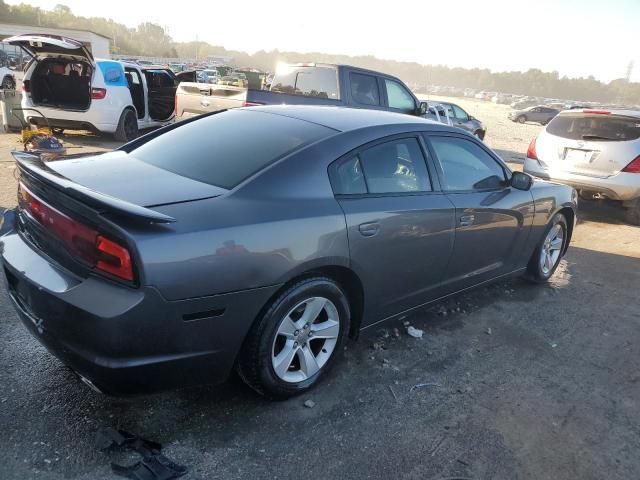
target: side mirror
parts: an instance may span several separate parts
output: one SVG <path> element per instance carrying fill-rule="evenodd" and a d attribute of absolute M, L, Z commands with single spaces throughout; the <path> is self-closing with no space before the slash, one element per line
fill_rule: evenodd
<path fill-rule="evenodd" d="M 514 188 L 519 190 L 528 191 L 531 187 L 533 183 L 533 178 L 529 175 L 525 173 L 519 171 L 515 171 L 512 175 L 510 184 Z"/>
<path fill-rule="evenodd" d="M 468 115 L 468 119 L 469 121 L 473 121 L 477 119 L 474 116 L 470 115 Z"/>
<path fill-rule="evenodd" d="M 428 111 L 428 103 L 423 101 L 422 103 L 421 101 L 417 110 L 419 115 L 422 116 L 426 115 Z"/>

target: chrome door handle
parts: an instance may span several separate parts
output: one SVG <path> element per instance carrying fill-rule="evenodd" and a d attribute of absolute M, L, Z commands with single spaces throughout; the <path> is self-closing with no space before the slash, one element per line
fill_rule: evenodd
<path fill-rule="evenodd" d="M 371 223 L 366 223 L 359 225 L 358 229 L 361 235 L 368 237 L 374 236 L 379 232 L 380 226 L 378 223 L 374 222 L 369 222 Z"/>
<path fill-rule="evenodd" d="M 469 226 L 473 224 L 475 220 L 475 216 L 473 215 L 465 215 L 461 216 L 459 222 L 461 227 L 462 226 Z"/>

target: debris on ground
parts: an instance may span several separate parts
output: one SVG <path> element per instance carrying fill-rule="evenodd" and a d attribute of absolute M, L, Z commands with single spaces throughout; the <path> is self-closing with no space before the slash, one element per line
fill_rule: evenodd
<path fill-rule="evenodd" d="M 96 434 L 96 444 L 99 449 L 104 451 L 114 448 L 118 448 L 135 451 L 142 457 L 141 461 L 129 466 L 125 466 L 113 463 L 111 465 L 112 470 L 116 475 L 137 480 L 169 480 L 181 477 L 188 473 L 188 467 L 177 464 L 161 453 L 162 447 L 159 443 L 147 440 L 122 430 L 116 430 L 112 428 L 103 428 Z"/>
<path fill-rule="evenodd" d="M 488 335 L 492 335 L 492 329 L 493 328 L 489 327 L 487 328 L 485 333 Z"/>
<path fill-rule="evenodd" d="M 396 327 L 395 329 L 394 327 L 393 332 L 394 337 L 399 338 L 400 336 L 399 330 Z"/>
<path fill-rule="evenodd" d="M 417 384 L 413 386 L 410 388 L 410 392 L 411 392 L 417 389 L 428 387 L 440 387 L 441 385 L 437 383 L 420 383 L 422 384 Z"/>
<path fill-rule="evenodd" d="M 393 396 L 396 402 L 397 400 L 398 402 L 398 398 L 396 394 L 391 385 L 388 386 L 388 387 Z"/>
<path fill-rule="evenodd" d="M 424 330 L 417 329 L 412 326 L 410 326 L 407 328 L 407 332 L 411 337 L 416 338 L 422 338 L 424 332 L 422 331 Z"/>
<path fill-rule="evenodd" d="M 316 404 L 315 403 L 314 401 L 309 399 L 304 402 L 304 406 L 307 408 L 314 408 Z"/>

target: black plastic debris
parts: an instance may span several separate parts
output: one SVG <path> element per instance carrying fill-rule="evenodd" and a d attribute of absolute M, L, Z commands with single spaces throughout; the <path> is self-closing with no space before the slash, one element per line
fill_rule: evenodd
<path fill-rule="evenodd" d="M 142 457 L 140 461 L 130 466 L 125 466 L 111 463 L 112 472 L 120 476 L 136 480 L 168 480 L 178 478 L 188 473 L 188 468 L 174 462 L 161 453 L 162 446 L 158 443 L 144 439 L 122 430 L 116 430 L 112 428 L 104 428 L 97 433 L 96 444 L 99 449 L 104 451 L 117 448 L 134 451 Z"/>

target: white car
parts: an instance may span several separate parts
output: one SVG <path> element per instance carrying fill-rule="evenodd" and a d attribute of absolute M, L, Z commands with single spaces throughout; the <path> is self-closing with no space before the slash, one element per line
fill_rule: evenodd
<path fill-rule="evenodd" d="M 537 138 L 532 140 L 527 153 L 524 168 L 525 172 L 535 176 L 568 184 L 580 191 L 583 198 L 593 198 L 594 194 L 622 202 L 623 206 L 627 208 L 627 218 L 632 224 L 640 225 L 640 111 L 630 110 L 577 109 L 563 111 L 552 120 Z"/>
<path fill-rule="evenodd" d="M 177 83 L 175 76 L 170 70 L 160 67 L 144 67 L 136 64 L 110 60 L 95 59 L 82 43 L 69 38 L 51 35 L 33 35 L 29 34 L 7 38 L 2 42 L 19 46 L 33 58 L 24 70 L 22 108 L 37 108 L 48 120 L 51 127 L 58 129 L 84 129 L 113 134 L 118 141 L 127 141 L 137 137 L 139 129 L 159 126 L 172 122 L 175 116 L 175 94 Z M 29 122 L 38 125 L 44 124 L 44 118 L 27 110 L 23 113 Z"/>

